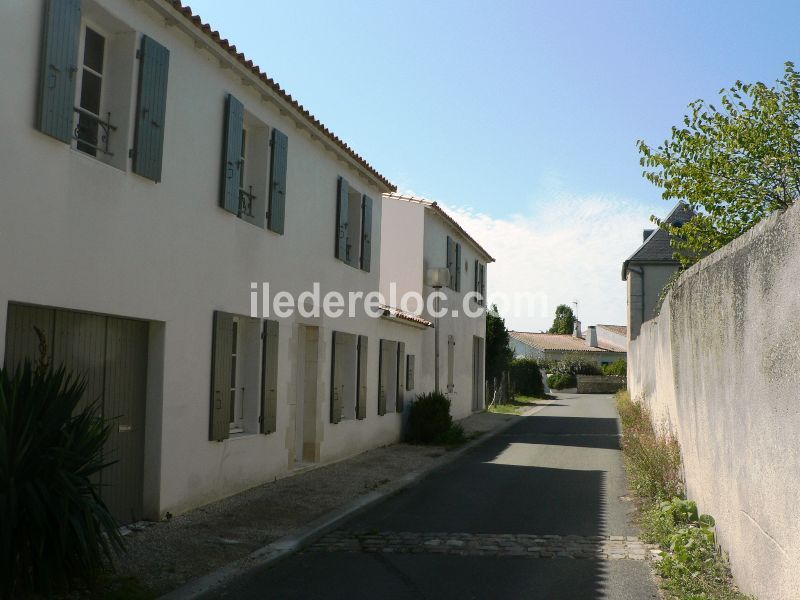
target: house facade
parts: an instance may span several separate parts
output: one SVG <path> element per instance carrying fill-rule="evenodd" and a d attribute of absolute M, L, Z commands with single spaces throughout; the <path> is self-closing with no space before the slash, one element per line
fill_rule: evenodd
<path fill-rule="evenodd" d="M 573 335 L 509 331 L 510 344 L 515 356 L 549 361 L 578 360 L 597 363 L 601 367 L 620 360 L 627 360 L 627 339 L 625 326 L 607 325 L 590 326 L 580 335 L 580 322 L 576 322 L 576 329 Z"/>
<path fill-rule="evenodd" d="M 403 409 L 419 390 L 430 390 L 431 318 L 390 308 L 339 316 L 327 314 L 313 288 L 367 297 L 383 287 L 384 194 L 395 190 L 391 183 L 180 2 L 164 0 L 18 0 L 3 8 L 1 69 L 5 76 L 0 92 L 0 142 L 6 158 L 0 167 L 6 216 L 0 223 L 0 357 L 8 368 L 37 357 L 43 341 L 49 360 L 87 377 L 87 398 L 96 399 L 114 426 L 106 454 L 117 463 L 103 474 L 104 498 L 122 523 L 178 513 L 270 480 L 308 463 L 332 461 L 399 440 Z M 460 396 L 471 394 L 470 346 L 484 336 L 479 320 L 449 325 L 441 337 L 457 336 L 453 380 L 458 415 L 467 413 Z M 421 217 L 412 250 L 423 260 L 443 262 L 445 252 L 428 239 L 428 217 Z M 297 299 L 297 310 L 286 312 L 276 306 L 279 294 Z M 462 261 L 488 256 L 464 242 Z"/>
<path fill-rule="evenodd" d="M 436 306 L 428 302 L 421 303 L 410 301 L 403 307 L 403 297 L 428 299 L 438 289 L 442 294 L 439 307 L 445 314 L 438 319 L 439 337 L 439 388 L 451 399 L 451 412 L 457 419 L 484 408 L 486 320 L 485 316 L 486 266 L 495 260 L 437 203 L 423 198 L 395 193 L 386 193 L 383 206 L 381 268 L 381 292 L 387 298 L 393 298 L 394 304 L 431 322 L 435 322 Z M 421 359 L 423 368 L 418 370 L 421 391 L 433 391 L 435 387 L 436 333 L 432 328 L 423 332 Z M 450 283 L 435 289 L 430 278 L 431 270 L 446 269 Z"/>
<path fill-rule="evenodd" d="M 660 228 L 654 230 L 650 229 L 644 230 L 642 244 L 622 265 L 622 280 L 626 282 L 627 290 L 627 328 L 630 340 L 638 338 L 642 323 L 653 318 L 662 291 L 666 283 L 678 269 L 680 264 L 674 257 L 674 251 L 670 243 L 670 235 Z M 688 221 L 694 216 L 693 211 L 683 202 L 677 204 L 665 219 L 666 223 L 679 226 Z"/>

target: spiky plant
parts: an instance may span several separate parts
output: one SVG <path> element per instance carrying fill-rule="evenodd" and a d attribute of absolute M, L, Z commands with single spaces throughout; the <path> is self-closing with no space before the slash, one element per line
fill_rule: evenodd
<path fill-rule="evenodd" d="M 0 370 L 0 592 L 6 597 L 48 592 L 71 587 L 77 580 L 90 581 L 102 565 L 122 549 L 122 539 L 117 524 L 100 496 L 96 475 L 110 464 L 103 459 L 103 447 L 110 432 L 110 425 L 102 420 L 96 401 L 79 407 L 86 384 L 85 380 L 68 374 L 64 368 L 52 369 L 40 362 L 36 368 L 27 362 L 14 371 Z"/>

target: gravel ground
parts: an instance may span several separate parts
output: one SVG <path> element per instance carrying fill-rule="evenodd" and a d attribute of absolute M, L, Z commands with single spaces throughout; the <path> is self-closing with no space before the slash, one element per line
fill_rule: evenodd
<path fill-rule="evenodd" d="M 125 538 L 128 552 L 118 563 L 118 575 L 133 577 L 157 594 L 162 594 L 227 563 L 241 558 L 359 496 L 379 488 L 389 490 L 399 485 L 398 480 L 410 472 L 427 469 L 435 465 L 448 450 L 442 447 L 396 444 L 366 452 L 346 460 L 300 472 L 295 475 L 262 485 L 163 522 L 147 524 L 140 530 L 131 531 Z M 468 436 L 473 437 L 495 429 L 518 416 L 505 414 L 477 413 L 460 421 Z"/>

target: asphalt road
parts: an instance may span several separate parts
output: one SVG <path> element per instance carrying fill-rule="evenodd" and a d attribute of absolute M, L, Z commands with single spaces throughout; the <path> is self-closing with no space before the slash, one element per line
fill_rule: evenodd
<path fill-rule="evenodd" d="M 462 553 L 463 544 L 474 536 L 504 536 L 510 540 L 544 535 L 579 536 L 583 544 L 591 544 L 600 536 L 634 536 L 638 534 L 630 519 L 632 504 L 623 498 L 627 494 L 623 463 L 618 445 L 618 423 L 611 396 L 559 394 L 556 402 L 530 417 L 520 417 L 518 422 L 397 495 L 377 505 L 342 526 L 338 539 L 352 535 L 355 548 L 339 549 L 334 540 L 329 545 L 325 538 L 310 548 L 270 567 L 250 572 L 209 596 L 242 599 L 268 598 L 287 599 L 499 599 L 508 598 L 641 600 L 659 597 L 647 562 L 640 560 L 511 555 L 501 539 L 497 545 Z M 359 535 L 428 540 L 412 550 L 364 551 L 359 545 Z M 451 543 L 460 553 L 445 552 Z"/>

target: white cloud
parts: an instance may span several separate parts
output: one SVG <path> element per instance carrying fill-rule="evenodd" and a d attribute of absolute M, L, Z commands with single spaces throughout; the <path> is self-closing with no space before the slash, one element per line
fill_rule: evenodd
<path fill-rule="evenodd" d="M 622 262 L 636 250 L 642 239 L 642 229 L 649 227 L 648 218 L 653 211 L 663 211 L 664 206 L 649 206 L 628 200 L 599 196 L 578 197 L 560 193 L 553 202 L 539 204 L 527 215 L 515 215 L 505 218 L 497 218 L 458 206 L 446 206 L 447 211 L 497 260 L 487 270 L 488 295 L 500 299 L 527 296 L 528 300 L 501 307 L 501 311 L 510 329 L 533 331 L 545 330 L 551 326 L 556 304 L 579 302 L 578 315 L 584 325 L 601 323 L 626 324 L 626 306 L 625 285 L 620 276 Z"/>

